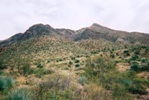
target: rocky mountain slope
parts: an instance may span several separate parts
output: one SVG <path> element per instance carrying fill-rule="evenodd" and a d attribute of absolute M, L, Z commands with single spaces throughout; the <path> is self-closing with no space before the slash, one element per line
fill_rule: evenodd
<path fill-rule="evenodd" d="M 101 38 L 105 39 L 109 41 L 116 42 L 116 41 L 120 42 L 131 43 L 138 43 L 149 44 L 149 34 L 142 33 L 136 32 L 130 32 L 114 30 L 94 23 L 94 24 L 89 27 L 84 28 L 74 31 L 76 30 L 64 29 L 55 29 L 52 27 L 48 25 L 38 24 L 31 26 L 26 32 L 17 34 L 11 37 L 10 38 L 3 41 L 0 41 L 0 46 L 4 46 L 20 41 L 24 41 L 31 38 L 34 38 L 42 36 L 48 36 L 52 37 L 63 38 L 67 40 L 75 41 L 79 41 L 83 39 L 89 39 L 89 38 L 93 39 L 97 39 Z"/>
<path fill-rule="evenodd" d="M 78 30 L 77 32 L 78 34 L 76 35 L 75 40 L 87 39 L 90 38 L 94 39 L 103 38 L 110 41 L 114 42 L 118 41 L 132 43 L 136 43 L 140 42 L 141 43 L 148 44 L 149 42 L 148 43 L 149 39 L 149 34 L 142 33 L 136 32 L 131 32 L 121 31 L 115 30 L 105 27 L 102 26 L 94 23 L 92 26 Z"/>

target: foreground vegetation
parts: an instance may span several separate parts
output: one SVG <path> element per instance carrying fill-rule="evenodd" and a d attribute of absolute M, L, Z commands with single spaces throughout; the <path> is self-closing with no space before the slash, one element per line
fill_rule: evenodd
<path fill-rule="evenodd" d="M 15 44 L 10 47 L 4 52 L 0 53 L 0 99 L 5 100 L 133 100 L 137 99 L 139 100 L 148 99 L 149 75 L 149 47 L 142 45 L 132 45 L 124 43 L 115 43 L 101 39 L 97 40 L 84 40 L 77 42 L 73 42 L 61 40 L 56 40 L 44 37 L 36 39 L 31 39 L 19 44 Z M 32 44 L 32 46 L 29 45 Z"/>

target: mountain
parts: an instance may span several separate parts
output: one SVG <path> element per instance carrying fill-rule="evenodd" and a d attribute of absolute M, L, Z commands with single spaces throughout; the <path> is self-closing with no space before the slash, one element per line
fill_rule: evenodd
<path fill-rule="evenodd" d="M 44 36 L 45 35 L 50 36 L 54 36 L 58 35 L 58 31 L 55 30 L 55 29 L 48 25 L 38 24 L 32 26 L 23 34 L 22 35 L 19 39 L 20 40 L 25 40 L 35 37 Z"/>
<path fill-rule="evenodd" d="M 62 37 L 64 37 L 69 40 L 73 40 L 77 33 L 76 32 L 76 31 L 68 29 L 56 29 Z"/>
<path fill-rule="evenodd" d="M 91 26 L 86 28 L 83 28 L 77 31 L 78 33 L 75 38 L 74 40 L 78 41 L 78 40 L 91 38 L 94 39 L 103 38 L 110 41 L 114 42 L 118 41 L 131 43 L 137 43 L 139 42 L 145 44 L 149 44 L 149 34 L 142 33 L 136 32 L 130 32 L 115 30 L 105 27 L 102 26 L 95 23 Z"/>
<path fill-rule="evenodd" d="M 5 40 L 1 41 L 0 42 L 0 46 L 10 45 L 10 44 L 14 43 L 19 39 L 21 38 L 22 34 L 23 33 L 20 33 L 16 34 L 13 36 Z"/>
<path fill-rule="evenodd" d="M 68 29 L 56 29 L 52 27 L 49 25 L 37 24 L 32 26 L 27 30 L 23 33 L 20 33 L 13 36 L 8 39 L 4 40 L 5 41 L 0 41 L 0 46 L 6 46 L 15 43 L 19 41 L 23 41 L 27 40 L 31 38 L 34 38 L 43 36 L 47 36 L 56 38 L 63 39 L 71 41 L 79 41 L 83 39 L 98 39 L 102 38 L 112 42 L 123 42 L 128 43 L 141 44 L 141 43 L 149 45 L 149 34 L 142 33 L 136 32 L 130 32 L 115 30 L 102 26 L 98 24 L 94 23 L 89 27 L 83 28 L 76 31 Z"/>
<path fill-rule="evenodd" d="M 5 40 L 0 42 L 0 100 L 2 99 L 17 98 L 16 94 L 23 98 L 30 97 L 26 100 L 34 99 L 32 100 L 42 100 L 53 99 L 57 98 L 61 100 L 104 100 L 106 99 L 111 100 L 131 100 L 148 100 L 149 92 L 149 35 L 147 34 L 136 32 L 130 32 L 115 30 L 102 26 L 98 24 L 94 24 L 88 27 L 82 28 L 78 30 L 64 29 L 56 29 L 48 25 L 41 24 L 37 24 L 32 26 L 23 33 L 19 33 Z"/>

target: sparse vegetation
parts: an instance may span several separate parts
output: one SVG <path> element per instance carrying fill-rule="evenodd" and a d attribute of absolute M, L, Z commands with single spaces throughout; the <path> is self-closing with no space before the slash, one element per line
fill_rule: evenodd
<path fill-rule="evenodd" d="M 147 99 L 149 84 L 148 76 L 149 66 L 149 45 L 140 44 L 132 44 L 129 42 L 136 43 L 135 39 L 128 37 L 120 42 L 116 42 L 120 38 L 116 36 L 114 37 L 106 33 L 101 34 L 95 33 L 89 29 L 83 30 L 83 34 L 77 36 L 74 42 L 72 39 L 68 40 L 50 32 L 51 34 L 48 36 L 42 36 L 42 33 L 39 33 L 40 36 L 32 38 L 25 38 L 25 40 L 17 42 L 9 46 L 0 52 L 0 99 L 9 100 L 61 100 L 126 100 L 143 100 Z M 42 29 L 37 29 L 38 32 L 46 31 L 45 35 L 50 33 L 42 27 L 38 27 Z M 102 37 L 109 36 L 106 38 Z M 57 30 L 56 32 L 61 30 Z"/>

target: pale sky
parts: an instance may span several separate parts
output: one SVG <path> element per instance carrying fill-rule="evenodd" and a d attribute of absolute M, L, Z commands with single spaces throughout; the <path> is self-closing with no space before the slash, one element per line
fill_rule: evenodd
<path fill-rule="evenodd" d="M 94 22 L 99 24 L 113 29 L 129 31 L 137 31 L 149 33 L 149 0 L 0 0 L 0 40 L 6 39 L 7 38 L 17 33 L 22 33 L 26 30 L 31 26 L 39 23 L 48 24 L 53 27 L 56 28 L 67 28 L 75 30 L 79 29 L 83 27 L 91 26 Z"/>

